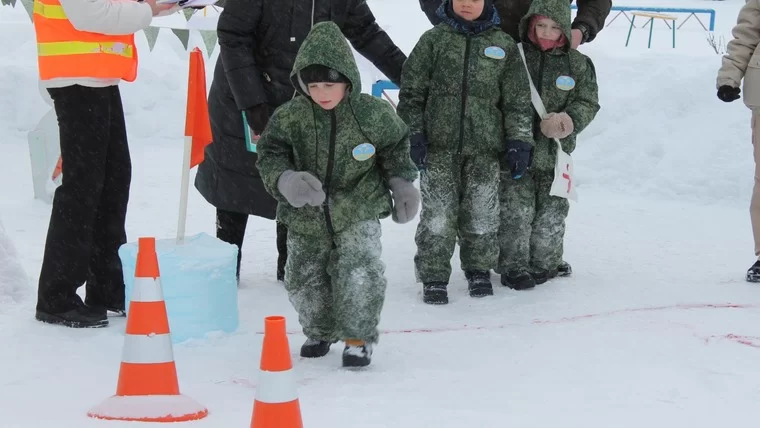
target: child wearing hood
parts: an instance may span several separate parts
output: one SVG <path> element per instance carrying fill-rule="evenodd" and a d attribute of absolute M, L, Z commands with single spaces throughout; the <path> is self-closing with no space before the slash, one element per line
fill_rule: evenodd
<path fill-rule="evenodd" d="M 356 367 L 370 364 L 373 348 L 378 340 L 378 323 L 385 296 L 386 282 L 381 254 L 381 226 L 379 220 L 390 215 L 397 223 L 405 223 L 415 218 L 419 204 L 419 194 L 413 183 L 418 173 L 410 158 L 408 129 L 387 101 L 361 93 L 361 79 L 351 50 L 336 23 L 328 21 L 315 24 L 300 48 L 290 75 L 292 84 L 300 94 L 276 110 L 257 144 L 259 157 L 256 163 L 268 192 L 278 200 L 277 219 L 289 227 L 287 242 L 288 258 L 285 268 L 285 286 L 307 338 L 299 354 L 307 358 L 321 357 L 328 354 L 331 344 L 344 340 L 343 367 Z"/>
<path fill-rule="evenodd" d="M 527 65 L 532 79 L 548 113 L 546 117 L 540 118 L 535 114 L 535 144 L 529 171 L 518 179 L 502 175 L 499 273 L 502 284 L 517 290 L 529 289 L 559 275 L 565 276 L 571 273 L 570 265 L 563 261 L 563 241 L 569 206 L 568 199 L 549 195 L 554 176 L 557 148 L 553 138 L 559 138 L 564 152 L 570 153 L 574 150 L 577 136 L 594 118 L 600 107 L 598 103 L 598 89 L 594 66 L 590 58 L 571 48 L 570 6 L 568 0 L 534 0 L 528 13 L 520 22 L 520 32 Z"/>
<path fill-rule="evenodd" d="M 445 0 L 437 12 L 442 22 L 422 35 L 403 67 L 397 112 L 411 128 L 411 155 L 421 172 L 422 211 L 415 238 L 417 253 L 414 258 L 417 280 L 423 284 L 423 302 L 430 304 L 448 304 L 447 289 L 451 273 L 451 260 L 457 240 L 460 246 L 460 258 L 471 298 L 493 295 L 489 271 L 497 266 L 498 251 L 500 156 L 506 156 L 505 161 L 516 175 L 527 169 L 533 137 L 529 84 L 514 40 L 499 28 L 500 18 L 491 0 Z"/>

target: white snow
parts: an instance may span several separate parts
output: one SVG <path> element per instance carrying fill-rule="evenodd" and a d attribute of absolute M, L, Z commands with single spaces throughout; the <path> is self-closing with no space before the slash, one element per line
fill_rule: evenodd
<path fill-rule="evenodd" d="M 0 314 L 4 305 L 19 302 L 28 291 L 28 280 L 25 272 L 19 260 L 16 248 L 6 231 L 0 219 Z"/>
<path fill-rule="evenodd" d="M 111 396 L 98 405 L 88 410 L 88 416 L 101 419 L 118 420 L 165 421 L 197 420 L 206 417 L 208 410 L 202 405 L 193 399 L 184 395 L 154 395 L 150 396 Z"/>
<path fill-rule="evenodd" d="M 209 409 L 209 416 L 190 426 L 228 427 L 249 425 L 256 389 L 264 316 L 286 316 L 304 426 L 319 428 L 353 425 L 365 427 L 665 427 L 752 426 L 760 396 L 760 287 L 744 282 L 744 273 L 754 260 L 748 209 L 753 177 L 748 110 L 738 101 L 727 105 L 715 97 L 715 79 L 721 58 L 708 46 L 703 29 L 692 17 L 677 33 L 677 49 L 670 49 L 671 33 L 660 20 L 655 23 L 652 49 L 646 49 L 648 29 L 634 28 L 629 48 L 624 46 L 629 24 L 622 15 L 582 50 L 593 58 L 598 74 L 602 109 L 593 124 L 581 135 L 574 158 L 581 203 L 571 205 L 564 258 L 573 265 L 575 275 L 520 293 L 495 285 L 495 297 L 471 299 L 455 253 L 449 305 L 437 307 L 422 304 L 413 266 L 415 225 L 383 221 L 383 261 L 387 264 L 388 291 L 372 365 L 358 372 L 340 369 L 340 342 L 323 359 L 301 360 L 297 352 L 304 338 L 282 285 L 276 282 L 275 223 L 252 217 L 248 225 L 239 293 L 240 330 L 173 346 L 181 391 Z M 12 297 L 0 301 L 0 426 L 15 428 L 47 426 L 82 428 L 132 425 L 87 418 L 87 410 L 115 392 L 124 337 L 124 318 L 113 318 L 106 329 L 75 330 L 45 325 L 34 320 L 34 298 L 17 299 L 17 291 L 33 294 L 43 252 L 50 206 L 33 199 L 26 135 L 48 109 L 38 92 L 33 28 L 22 8 L 0 10 L 0 40 L 7 41 L 0 55 L 0 210 L 6 235 L 0 234 L 0 257 L 12 241 L 17 257 L 0 259 L 0 273 L 17 261 L 29 277 L 28 285 L 18 268 L 11 273 Z M 127 226 L 130 242 L 140 236 L 175 237 L 180 186 L 188 56 L 171 32 L 163 29 L 154 52 L 148 53 L 146 40 L 139 36 L 141 68 L 137 83 L 122 85 L 133 163 L 133 178 Z M 406 53 L 429 26 L 414 0 L 369 0 L 376 17 Z M 717 11 L 716 35 L 728 38 L 742 0 L 615 0 L 616 5 L 711 7 Z M 214 233 L 214 209 L 190 188 L 187 233 Z M 365 92 L 379 75 L 361 58 Z M 209 84 L 218 48 L 206 63 Z M 192 35 L 191 46 L 203 46 L 199 34 Z"/>

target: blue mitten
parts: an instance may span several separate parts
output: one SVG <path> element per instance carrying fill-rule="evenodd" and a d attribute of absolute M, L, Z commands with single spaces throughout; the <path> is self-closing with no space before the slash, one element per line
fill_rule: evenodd
<path fill-rule="evenodd" d="M 278 189 L 292 207 L 299 208 L 307 204 L 313 206 L 320 206 L 325 200 L 326 196 L 322 188 L 322 183 L 315 177 L 308 172 L 287 170 L 280 175 L 278 182 Z"/>
<path fill-rule="evenodd" d="M 532 153 L 533 145 L 529 143 L 517 140 L 507 140 L 506 147 L 506 151 L 504 155 L 507 166 L 511 172 L 511 177 L 514 179 L 519 179 L 526 172 L 532 161 Z"/>
<path fill-rule="evenodd" d="M 398 177 L 393 177 L 389 179 L 388 183 L 391 190 L 394 204 L 392 218 L 394 222 L 401 224 L 407 223 L 415 217 L 418 211 L 420 202 L 420 195 L 418 190 L 414 187 L 413 183 L 402 178 Z"/>
<path fill-rule="evenodd" d="M 427 139 L 425 135 L 421 133 L 417 133 L 410 137 L 410 150 L 411 158 L 417 167 L 420 172 L 424 169 L 427 156 L 427 149 L 428 143 Z"/>

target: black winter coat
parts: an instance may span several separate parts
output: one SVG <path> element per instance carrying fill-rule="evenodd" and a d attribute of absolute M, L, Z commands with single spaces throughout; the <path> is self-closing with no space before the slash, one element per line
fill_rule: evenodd
<path fill-rule="evenodd" d="M 578 12 L 572 24 L 573 29 L 580 24 L 585 25 L 589 31 L 587 42 L 591 42 L 604 27 L 605 21 L 610 12 L 612 5 L 612 0 L 577 0 Z M 520 21 L 527 13 L 533 0 L 492 0 L 498 11 L 501 19 L 501 28 L 517 42 L 520 42 L 519 25 Z M 427 17 L 431 24 L 436 25 L 441 22 L 436 13 L 443 0 L 419 0 L 420 7 Z"/>
<path fill-rule="evenodd" d="M 265 190 L 256 166 L 257 154 L 247 152 L 241 110 L 264 103 L 269 105 L 271 114 L 278 107 L 294 97 L 295 91 L 289 78 L 298 50 L 314 23 L 330 20 L 336 23 L 354 48 L 394 82 L 399 84 L 402 66 L 407 57 L 378 25 L 365 0 L 226 0 L 217 27 L 220 52 L 209 94 L 209 110 L 213 140 L 205 149 L 203 162 L 199 165 L 194 185 L 208 202 L 220 209 L 274 219 L 277 203 Z"/>

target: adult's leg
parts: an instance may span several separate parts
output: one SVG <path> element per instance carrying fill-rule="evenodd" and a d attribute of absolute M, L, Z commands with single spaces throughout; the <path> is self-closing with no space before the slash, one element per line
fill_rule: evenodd
<path fill-rule="evenodd" d="M 236 275 L 239 281 L 240 273 L 240 269 L 242 254 L 242 246 L 244 239 L 248 218 L 248 214 L 240 213 L 217 209 L 216 212 L 217 220 L 216 227 L 217 225 L 216 234 L 217 238 L 225 242 L 236 245 L 238 248 Z"/>
<path fill-rule="evenodd" d="M 75 327 L 108 324 L 104 317 L 88 314 L 76 291 L 88 278 L 94 227 L 105 181 L 111 128 L 109 124 L 111 118 L 109 113 L 111 92 L 109 88 L 91 88 L 76 85 L 49 90 L 58 119 L 63 173 L 62 185 L 55 191 L 38 286 L 37 318 L 43 321 Z"/>
<path fill-rule="evenodd" d="M 105 168 L 104 187 L 101 193 L 94 226 L 92 253 L 89 266 L 89 275 L 86 286 L 86 296 L 85 303 L 89 306 L 98 306 L 117 312 L 125 310 L 125 295 L 124 276 L 118 250 L 126 241 L 125 223 L 129 196 L 131 177 L 131 162 L 122 102 L 118 86 L 108 87 L 110 91 L 110 107 L 109 111 L 110 123 L 108 147 Z"/>
<path fill-rule="evenodd" d="M 277 281 L 284 281 L 285 267 L 287 260 L 288 253 L 287 250 L 287 241 L 288 229 L 286 225 L 278 221 L 276 223 L 276 238 L 278 254 L 277 273 Z"/>

